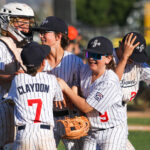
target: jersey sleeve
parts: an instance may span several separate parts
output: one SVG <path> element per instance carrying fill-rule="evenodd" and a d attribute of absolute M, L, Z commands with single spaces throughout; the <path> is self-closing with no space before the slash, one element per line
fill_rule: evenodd
<path fill-rule="evenodd" d="M 0 70 L 4 70 L 5 68 L 5 64 L 7 56 L 6 57 L 6 53 L 7 49 L 6 51 L 7 47 L 1 42 L 0 43 Z"/>
<path fill-rule="evenodd" d="M 16 84 L 16 79 L 15 77 L 12 81 L 10 89 L 8 93 L 8 95 L 6 99 L 10 99 L 14 101 L 15 98 L 17 93 Z"/>
<path fill-rule="evenodd" d="M 147 63 L 143 63 L 142 62 L 141 67 L 140 80 L 145 82 L 149 87 L 150 85 L 150 67 Z"/>
<path fill-rule="evenodd" d="M 81 59 L 77 57 L 78 59 L 77 58 L 78 63 L 76 63 L 76 68 L 75 73 L 73 77 L 73 86 L 75 86 L 79 87 L 80 85 L 80 74 L 82 73 L 80 73 L 83 66 L 84 65 L 82 60 Z"/>
<path fill-rule="evenodd" d="M 56 84 L 55 90 L 55 94 L 54 101 L 62 101 L 63 99 L 63 94 L 58 82 L 56 78 L 54 78 L 55 80 L 54 81 Z"/>
<path fill-rule="evenodd" d="M 102 113 L 104 113 L 107 109 L 109 107 L 118 101 L 122 102 L 121 101 L 121 97 L 122 99 L 121 95 L 122 96 L 120 92 L 119 94 L 116 84 L 113 82 L 109 82 L 109 81 L 107 82 L 103 81 L 105 82 L 101 83 L 95 88 L 94 89 L 87 98 L 86 100 L 88 104 L 98 111 Z"/>

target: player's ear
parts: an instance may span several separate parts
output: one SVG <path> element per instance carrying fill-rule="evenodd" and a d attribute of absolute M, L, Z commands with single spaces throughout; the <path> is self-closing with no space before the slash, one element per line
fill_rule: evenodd
<path fill-rule="evenodd" d="M 44 66 L 45 66 L 45 59 L 44 59 L 41 65 Z"/>
<path fill-rule="evenodd" d="M 58 40 L 62 38 L 62 33 L 55 34 L 56 36 L 56 40 Z"/>
<path fill-rule="evenodd" d="M 106 64 L 109 64 L 112 59 L 112 57 L 113 56 L 110 55 L 106 56 L 106 62 L 105 60 Z"/>

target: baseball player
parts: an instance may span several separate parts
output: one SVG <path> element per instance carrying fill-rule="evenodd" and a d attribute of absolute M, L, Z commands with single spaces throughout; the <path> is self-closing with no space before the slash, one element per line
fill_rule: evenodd
<path fill-rule="evenodd" d="M 83 65 L 83 63 L 81 59 L 73 54 L 69 52 L 65 51 L 65 48 L 68 44 L 68 28 L 65 22 L 59 18 L 58 18 L 54 16 L 50 16 L 45 19 L 40 26 L 34 29 L 40 32 L 40 36 L 42 43 L 43 44 L 48 45 L 51 47 L 51 51 L 48 56 L 46 60 L 46 64 L 44 70 L 45 72 L 53 74 L 57 77 L 61 78 L 66 81 L 69 86 L 71 87 L 74 85 L 78 85 L 79 83 L 79 74 L 80 70 Z M 65 115 L 66 116 L 74 117 L 73 116 L 78 114 L 76 110 L 73 111 L 69 110 L 68 112 L 68 109 L 63 107 L 62 109 L 56 108 L 54 108 L 54 117 L 55 121 L 54 134 L 56 142 L 57 147 L 59 143 L 64 132 L 61 126 L 57 123 L 57 120 L 64 119 Z M 66 150 L 78 150 L 82 148 L 78 147 L 81 145 L 81 141 L 77 140 L 72 140 L 62 139 L 63 142 L 66 148 Z"/>
<path fill-rule="evenodd" d="M 50 47 L 46 45 L 40 45 L 35 42 L 31 42 L 24 47 L 21 53 L 21 57 L 23 61 L 23 63 L 27 68 L 27 73 L 23 73 L 16 76 L 12 82 L 11 87 L 9 91 L 8 96 L 4 101 L 12 99 L 15 105 L 14 110 L 15 119 L 15 123 L 17 127 L 17 131 L 16 138 L 14 144 L 14 149 L 17 150 L 56 150 L 56 146 L 54 137 L 53 132 L 54 123 L 53 114 L 53 101 L 59 100 L 63 100 L 63 95 L 55 76 L 42 72 L 44 68 L 46 56 L 50 53 Z"/>
<path fill-rule="evenodd" d="M 21 46 L 28 42 L 33 37 L 29 36 L 32 34 L 29 32 L 29 28 L 33 23 L 34 17 L 34 13 L 31 7 L 23 3 L 19 3 L 13 2 L 14 3 L 9 3 L 4 5 L 0 10 L 0 27 L 1 31 L 0 44 L 0 101 L 5 98 L 6 98 L 10 87 L 11 82 L 15 75 L 21 72 L 25 69 L 23 64 L 22 63 L 20 55 L 21 51 Z M 13 107 L 8 105 L 9 104 L 1 104 L 0 107 L 0 148 L 1 150 L 3 146 L 8 143 L 13 142 L 14 138 L 13 109 Z"/>
<path fill-rule="evenodd" d="M 123 93 L 123 103 L 127 108 L 127 103 L 133 101 L 139 89 L 139 82 L 142 81 L 144 81 L 148 86 L 150 83 L 150 68 L 147 63 L 148 57 L 145 50 L 146 46 L 146 42 L 143 36 L 140 34 L 136 32 L 130 32 L 124 36 L 122 41 L 120 44 L 119 48 L 116 48 L 114 51 L 114 57 L 117 64 L 118 64 L 115 71 L 119 77 L 120 78 L 120 82 Z M 131 143 L 130 143 L 128 139 L 127 144 L 127 150 L 135 150 Z"/>
<path fill-rule="evenodd" d="M 91 128 L 88 136 L 84 140 L 83 150 L 96 150 L 96 144 L 98 144 L 101 150 L 126 150 L 127 130 L 127 117 L 126 108 L 122 104 L 122 93 L 118 77 L 112 70 L 114 67 L 114 63 L 112 55 L 113 53 L 113 47 L 111 42 L 107 38 L 103 37 L 95 37 L 89 41 L 88 46 L 86 50 L 86 57 L 88 58 L 88 62 L 82 70 L 81 73 L 81 90 L 84 98 L 81 97 L 75 94 L 63 80 L 59 78 L 59 83 L 63 91 L 78 108 L 85 113 L 86 113 L 89 120 L 91 124 Z"/>

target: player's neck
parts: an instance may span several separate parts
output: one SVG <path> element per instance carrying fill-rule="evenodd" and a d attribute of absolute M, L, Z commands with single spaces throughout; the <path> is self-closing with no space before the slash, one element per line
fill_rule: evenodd
<path fill-rule="evenodd" d="M 106 70 L 105 69 L 101 69 L 101 71 L 95 72 L 97 71 L 92 72 L 92 83 L 97 79 L 104 74 Z"/>
<path fill-rule="evenodd" d="M 52 68 L 55 68 L 61 61 L 64 55 L 64 50 L 61 48 L 58 49 L 60 50 L 56 49 L 51 49 L 51 51 L 47 58 L 48 62 Z"/>

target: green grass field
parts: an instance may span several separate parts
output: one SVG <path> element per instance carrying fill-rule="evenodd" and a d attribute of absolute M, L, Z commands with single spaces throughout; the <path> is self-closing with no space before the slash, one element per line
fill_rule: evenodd
<path fill-rule="evenodd" d="M 58 150 L 65 150 L 65 148 L 62 142 L 60 142 L 58 148 Z"/>
<path fill-rule="evenodd" d="M 150 127 L 150 118 L 128 118 L 128 125 L 149 125 Z"/>
<path fill-rule="evenodd" d="M 129 139 L 135 148 L 137 150 L 150 150 L 150 131 L 129 131 Z M 128 118 L 128 125 L 150 125 L 150 118 Z M 62 142 L 60 142 L 58 149 L 59 150 L 65 150 L 65 148 Z"/>
<path fill-rule="evenodd" d="M 144 131 L 145 132 L 141 131 L 130 131 L 129 134 L 129 139 L 131 143 L 132 143 L 136 150 L 150 150 L 150 132 Z M 62 142 L 60 142 L 58 149 L 59 150 L 65 150 L 65 148 Z"/>
<path fill-rule="evenodd" d="M 129 139 L 131 143 L 132 143 L 136 150 L 150 150 L 150 132 L 146 131 L 130 131 L 129 134 Z"/>

